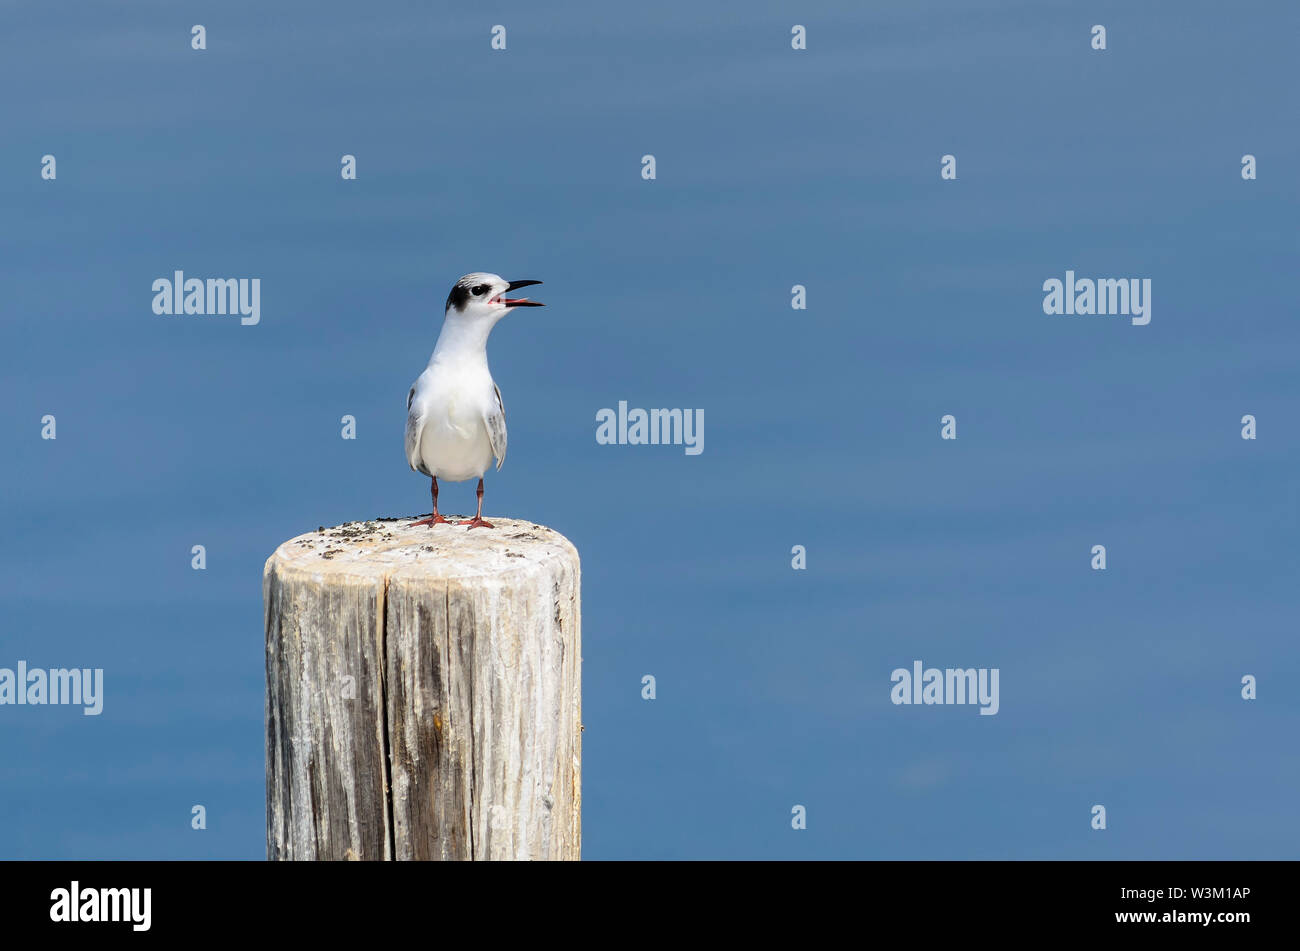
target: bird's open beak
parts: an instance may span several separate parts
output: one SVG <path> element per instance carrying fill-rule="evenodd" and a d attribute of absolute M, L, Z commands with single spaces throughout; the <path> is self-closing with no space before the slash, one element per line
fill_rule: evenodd
<path fill-rule="evenodd" d="M 508 307 L 523 306 L 545 306 L 540 302 L 533 301 L 525 298 L 512 299 L 502 296 L 498 298 L 502 304 Z M 522 287 L 544 283 L 536 280 L 520 280 L 510 282 L 507 287 L 506 291 L 512 291 Z"/>

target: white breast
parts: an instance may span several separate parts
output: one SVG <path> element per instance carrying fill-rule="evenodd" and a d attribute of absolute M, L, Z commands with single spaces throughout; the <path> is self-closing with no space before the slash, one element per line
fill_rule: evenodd
<path fill-rule="evenodd" d="M 421 461 L 430 474 L 447 481 L 461 481 L 481 477 L 492 464 L 492 450 L 485 421 L 485 411 L 495 397 L 490 375 L 485 372 L 449 373 L 446 367 L 430 366 L 417 382 L 412 407 L 423 419 L 419 443 Z"/>

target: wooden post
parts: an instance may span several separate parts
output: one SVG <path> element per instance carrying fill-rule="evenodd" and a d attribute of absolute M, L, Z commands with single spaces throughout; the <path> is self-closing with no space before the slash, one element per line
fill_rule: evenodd
<path fill-rule="evenodd" d="M 287 540 L 267 561 L 264 573 L 267 683 L 267 846 L 269 859 L 578 859 L 580 853 L 581 697 L 579 553 L 561 534 L 529 522 L 493 517 L 495 529 L 468 529 L 455 525 L 408 528 L 409 518 L 347 523 Z"/>

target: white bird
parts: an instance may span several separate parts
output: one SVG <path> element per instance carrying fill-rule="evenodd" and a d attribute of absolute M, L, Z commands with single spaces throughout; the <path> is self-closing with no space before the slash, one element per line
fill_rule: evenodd
<path fill-rule="evenodd" d="M 494 526 L 482 518 L 483 476 L 495 458 L 498 471 L 505 458 L 507 441 L 505 412 L 500 392 L 489 372 L 486 347 L 488 337 L 495 324 L 515 306 L 544 306 L 527 298 L 511 299 L 504 296 L 509 291 L 543 282 L 534 280 L 506 281 L 496 274 L 476 272 L 460 277 L 447 298 L 444 323 L 427 367 L 410 389 L 405 437 L 406 455 L 411 468 L 432 478 L 433 515 L 414 523 L 410 527 L 450 522 L 438 513 L 438 478 L 461 482 L 478 476 L 476 517 L 465 524 L 470 528 Z"/>

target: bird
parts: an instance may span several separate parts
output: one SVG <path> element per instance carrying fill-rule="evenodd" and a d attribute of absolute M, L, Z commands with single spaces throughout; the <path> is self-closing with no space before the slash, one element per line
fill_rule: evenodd
<path fill-rule="evenodd" d="M 506 455 L 507 435 L 505 411 L 501 393 L 489 371 L 486 343 L 495 324 L 514 308 L 545 306 L 539 301 L 504 296 L 519 288 L 543 283 L 536 280 L 506 281 L 495 273 L 473 272 L 458 278 L 446 300 L 443 325 L 428 364 L 408 392 L 405 443 L 407 459 L 411 469 L 432 478 L 433 515 L 412 523 L 408 527 L 452 523 L 438 512 L 439 478 L 459 483 L 478 476 L 476 516 L 466 523 L 469 529 L 496 527 L 482 518 L 483 476 L 495 460 L 498 472 Z"/>

